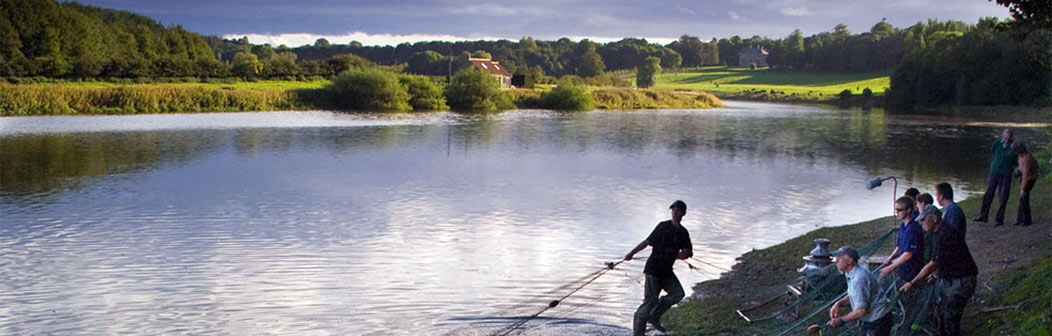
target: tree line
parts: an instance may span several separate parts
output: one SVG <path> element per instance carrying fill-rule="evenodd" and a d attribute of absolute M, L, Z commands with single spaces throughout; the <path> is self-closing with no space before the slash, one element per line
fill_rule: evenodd
<path fill-rule="evenodd" d="M 563 38 L 549 42 L 527 37 L 517 40 L 400 43 L 395 46 L 365 46 L 355 41 L 340 45 L 320 38 L 313 44 L 296 47 L 253 44 L 246 38 L 226 39 L 189 32 L 177 25 L 166 27 L 148 17 L 128 12 L 52 0 L 0 0 L 0 77 L 101 78 L 187 77 L 210 78 L 238 77 L 247 79 L 323 77 L 330 78 L 348 70 L 381 67 L 410 74 L 448 76 L 470 66 L 467 57 L 492 57 L 513 72 L 530 78 L 574 76 L 591 79 L 609 72 L 687 68 L 712 65 L 738 66 L 738 53 L 744 48 L 764 48 L 771 69 L 786 71 L 835 72 L 875 72 L 895 69 L 887 99 L 897 105 L 978 104 L 1031 104 L 1052 101 L 1052 71 L 1047 13 L 1025 9 L 1007 23 L 988 17 L 973 25 L 957 21 L 928 20 L 900 30 L 882 20 L 863 33 L 853 33 L 841 23 L 829 31 L 805 36 L 797 29 L 781 40 L 758 36 L 743 38 L 736 36 L 707 41 L 687 34 L 665 46 L 635 37 L 608 43 Z"/>

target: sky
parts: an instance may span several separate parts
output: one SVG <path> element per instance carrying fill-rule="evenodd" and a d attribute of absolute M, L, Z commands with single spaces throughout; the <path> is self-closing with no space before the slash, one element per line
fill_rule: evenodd
<path fill-rule="evenodd" d="M 248 36 L 251 43 L 268 43 L 293 47 L 311 43 L 323 37 L 334 43 L 344 44 L 353 40 L 368 45 L 394 45 L 404 42 L 443 40 L 518 40 L 526 35 L 541 40 L 554 40 L 564 37 L 577 41 L 586 38 L 599 42 L 615 41 L 625 37 L 645 38 L 652 42 L 667 43 L 685 34 L 708 40 L 714 38 L 764 36 L 776 39 L 784 37 L 799 28 L 805 36 L 831 30 L 837 24 L 844 23 L 852 33 L 863 32 L 882 20 L 900 28 L 931 18 L 942 20 L 957 20 L 973 24 L 981 17 L 1008 17 L 1008 9 L 986 0 L 699 0 L 686 1 L 609 0 L 603 1 L 561 0 L 508 1 L 438 0 L 430 1 L 400 0 L 77 0 L 81 3 L 107 8 L 125 10 L 151 17 L 165 25 L 177 24 L 197 33 L 234 38 Z"/>

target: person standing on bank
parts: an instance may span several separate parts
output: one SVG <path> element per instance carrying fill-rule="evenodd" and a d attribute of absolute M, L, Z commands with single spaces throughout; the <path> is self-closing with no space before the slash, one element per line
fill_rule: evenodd
<path fill-rule="evenodd" d="M 1029 200 L 1031 191 L 1038 178 L 1038 167 L 1036 159 L 1027 150 L 1026 146 L 1021 142 L 1017 142 L 1012 145 L 1013 150 L 1018 156 L 1018 165 L 1021 176 L 1020 193 L 1017 217 L 1015 225 L 1028 226 L 1032 224 L 1031 210 Z"/>
<path fill-rule="evenodd" d="M 1005 129 L 999 139 L 994 142 L 991 148 L 992 157 L 990 167 L 990 172 L 986 182 L 986 190 L 983 198 L 982 205 L 979 216 L 973 220 L 977 222 L 987 222 L 990 208 L 995 192 L 1000 188 L 999 204 L 995 219 L 995 226 L 999 226 L 1004 224 L 1005 208 L 1008 200 L 1012 182 L 1012 176 L 1017 164 L 1017 155 L 1010 149 L 1013 142 L 1013 133 L 1011 129 Z"/>
<path fill-rule="evenodd" d="M 948 183 L 945 182 L 935 185 L 936 195 L 936 200 L 943 209 L 942 221 L 946 225 L 952 226 L 957 229 L 965 239 L 967 235 L 967 221 L 966 216 L 958 204 L 954 202 L 953 187 Z"/>
<path fill-rule="evenodd" d="M 844 273 L 847 280 L 847 295 L 833 304 L 829 311 L 830 319 L 827 326 L 835 328 L 855 320 L 861 321 L 861 335 L 868 336 L 887 336 L 891 334 L 892 322 L 892 316 L 885 291 L 881 290 L 877 278 L 866 269 L 858 266 L 859 256 L 857 250 L 849 246 L 843 246 L 832 254 L 835 258 L 835 262 L 837 269 Z M 840 307 L 849 303 L 851 309 L 849 313 L 841 316 Z"/>
<path fill-rule="evenodd" d="M 633 248 L 624 258 L 625 261 L 631 260 L 634 255 L 648 246 L 652 246 L 652 252 L 645 265 L 644 301 L 634 314 L 633 329 L 634 335 L 644 335 L 647 322 L 652 324 L 655 329 L 661 332 L 665 332 L 665 328 L 660 324 L 660 318 L 664 312 L 683 299 L 685 293 L 678 279 L 673 272 L 673 265 L 677 259 L 686 259 L 692 257 L 692 244 L 687 230 L 681 225 L 681 221 L 686 213 L 686 205 L 682 200 L 677 200 L 670 206 L 671 214 L 671 220 L 660 222 L 646 239 Z M 663 289 L 667 294 L 659 298 L 659 294 Z"/>
<path fill-rule="evenodd" d="M 932 253 L 931 260 L 919 273 L 915 278 L 899 288 L 903 292 L 908 292 L 915 287 L 917 283 L 926 279 L 934 271 L 936 280 L 935 287 L 939 336 L 954 336 L 961 335 L 960 324 L 964 309 L 976 289 L 978 269 L 962 234 L 954 227 L 942 223 L 940 211 L 933 206 L 928 206 L 922 212 L 920 216 L 923 229 L 932 234 Z"/>

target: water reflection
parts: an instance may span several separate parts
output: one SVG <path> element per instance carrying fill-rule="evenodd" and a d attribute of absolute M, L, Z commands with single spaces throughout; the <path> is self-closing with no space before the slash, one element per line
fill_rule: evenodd
<path fill-rule="evenodd" d="M 871 176 L 897 175 L 901 183 L 929 191 L 934 183 L 947 180 L 970 193 L 985 175 L 988 145 L 1010 119 L 899 115 L 879 110 L 864 111 L 761 104 L 730 104 L 730 108 L 711 111 L 605 111 L 586 113 L 518 111 L 494 115 L 354 115 L 322 112 L 118 117 L 114 119 L 10 118 L 0 121 L 0 275 L 0 334 L 235 333 L 330 334 L 487 334 L 565 294 L 574 282 L 622 255 L 668 215 L 667 204 L 674 199 L 685 199 L 691 208 L 684 222 L 692 234 L 698 258 L 728 267 L 743 252 L 777 243 L 819 226 L 841 224 L 887 215 L 891 189 L 863 190 L 862 183 Z M 641 297 L 641 263 L 629 263 L 580 291 L 526 333 L 623 334 Z M 714 268 L 693 273 L 680 264 L 677 271 L 686 285 L 718 275 Z M 1048 143 L 1047 130 L 1021 127 L 1016 136 L 1035 144 Z"/>

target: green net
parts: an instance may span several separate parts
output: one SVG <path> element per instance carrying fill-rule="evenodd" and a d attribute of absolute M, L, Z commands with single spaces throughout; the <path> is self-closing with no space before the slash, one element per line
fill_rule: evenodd
<path fill-rule="evenodd" d="M 808 273 L 787 284 L 787 293 L 748 309 L 748 314 L 738 311 L 742 317 L 750 321 L 750 332 L 759 335 L 859 335 L 861 326 L 860 322 L 854 321 L 835 328 L 827 327 L 826 323 L 830 320 L 829 310 L 835 302 L 846 296 L 846 279 L 833 264 L 816 271 Z M 894 275 L 879 279 L 879 285 L 886 299 L 876 304 L 886 305 L 893 317 L 892 335 L 933 335 L 936 329 L 933 307 L 935 295 L 934 285 L 930 284 L 921 285 L 906 293 L 900 292 Z M 890 230 L 856 248 L 863 260 L 868 260 L 878 252 L 898 230 Z M 878 276 L 882 265 L 868 270 Z"/>

